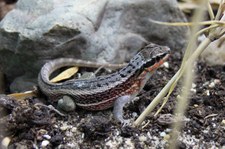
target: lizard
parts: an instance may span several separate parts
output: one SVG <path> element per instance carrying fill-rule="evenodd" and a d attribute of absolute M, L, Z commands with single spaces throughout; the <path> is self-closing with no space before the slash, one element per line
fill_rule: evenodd
<path fill-rule="evenodd" d="M 115 119 L 123 123 L 126 121 L 123 118 L 123 108 L 125 104 L 129 102 L 137 96 L 156 69 L 166 61 L 170 54 L 170 48 L 166 46 L 156 45 L 158 44 L 149 43 L 136 54 L 129 62 L 126 66 L 115 64 L 105 64 L 94 62 L 86 61 L 70 58 L 59 58 L 48 62 L 42 67 L 38 77 L 38 84 L 42 92 L 46 95 L 52 100 L 57 100 L 64 95 L 69 96 L 73 99 L 76 105 L 84 109 L 89 110 L 103 110 L 114 106 L 113 112 Z M 123 67 L 116 72 L 103 76 L 98 76 L 94 78 L 69 80 L 64 82 L 56 83 L 51 83 L 49 80 L 50 75 L 56 70 L 67 66 L 75 66 L 97 68 L 102 66 L 105 67 L 116 68 Z"/>

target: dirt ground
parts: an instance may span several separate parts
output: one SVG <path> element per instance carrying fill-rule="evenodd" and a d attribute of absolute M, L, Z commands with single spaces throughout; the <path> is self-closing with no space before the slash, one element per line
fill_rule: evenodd
<path fill-rule="evenodd" d="M 137 128 L 129 126 L 122 126 L 114 121 L 112 117 L 112 109 L 96 112 L 86 111 L 78 108 L 75 112 L 70 113 L 65 116 L 61 116 L 55 112 L 44 106 L 35 106 L 34 103 L 43 101 L 44 97 L 28 99 L 24 102 L 22 106 L 11 107 L 6 111 L 7 114 L 2 117 L 0 121 L 1 126 L 1 140 L 6 137 L 10 140 L 9 148 L 79 148 L 83 149 L 90 148 L 149 148 L 165 148 L 169 145 L 168 141 L 170 137 L 171 125 L 174 119 L 172 115 L 175 108 L 176 102 L 180 90 L 180 84 L 178 86 L 169 99 L 168 103 L 155 118 L 154 114 L 160 106 L 159 104 L 152 114 L 148 116 L 141 126 Z M 179 138 L 179 148 L 216 148 L 225 147 L 225 96 L 225 66 L 208 66 L 201 61 L 196 64 L 196 75 L 195 82 L 191 91 L 190 103 L 183 121 L 183 130 Z M 168 61 L 169 67 L 161 67 L 148 82 L 144 89 L 139 95 L 139 100 L 135 100 L 125 108 L 125 117 L 133 122 L 138 116 L 176 72 L 179 68 L 182 55 L 178 52 L 172 52 L 171 56 Z"/>

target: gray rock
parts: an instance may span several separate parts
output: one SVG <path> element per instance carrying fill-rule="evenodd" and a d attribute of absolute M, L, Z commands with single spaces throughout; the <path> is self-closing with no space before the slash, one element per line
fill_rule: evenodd
<path fill-rule="evenodd" d="M 0 94 L 3 94 L 5 91 L 5 85 L 4 80 L 4 76 L 0 68 Z"/>
<path fill-rule="evenodd" d="M 32 74 L 30 73 L 31 74 L 27 74 L 20 76 L 19 76 L 13 80 L 13 81 L 10 86 L 10 91 L 15 93 L 15 92 L 19 93 L 17 92 L 23 92 L 31 90 L 35 90 L 34 89 L 37 83 L 37 79 L 34 79 Z"/>
<path fill-rule="evenodd" d="M 69 1 L 63 2 L 56 0 L 46 2 L 45 0 L 19 0 L 16 5 L 16 8 L 8 13 L 0 23 L 0 63 L 8 80 L 12 81 L 17 77 L 30 72 L 35 80 L 41 67 L 46 61 L 59 57 L 70 57 L 86 59 L 101 62 L 119 63 L 130 59 L 139 48 L 149 41 L 168 46 L 173 50 L 178 50 L 182 49 L 186 41 L 185 37 L 187 31 L 187 27 L 172 27 L 160 25 L 151 22 L 151 20 L 155 20 L 169 22 L 184 22 L 186 20 L 182 12 L 178 9 L 176 0 L 138 0 L 140 1 L 132 0 L 127 1 L 121 0 L 98 0 Z"/>

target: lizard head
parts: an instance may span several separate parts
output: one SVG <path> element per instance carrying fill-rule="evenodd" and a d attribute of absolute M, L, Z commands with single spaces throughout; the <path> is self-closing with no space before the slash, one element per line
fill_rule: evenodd
<path fill-rule="evenodd" d="M 150 43 L 139 51 L 130 61 L 126 67 L 122 68 L 119 72 L 119 73 L 122 77 L 126 77 L 129 75 L 136 74 L 138 75 L 144 71 L 142 70 L 145 70 L 149 72 L 153 72 L 161 65 L 165 62 L 169 55 L 170 51 L 169 47 L 157 45 L 152 43 Z M 140 73 L 135 73 L 137 71 Z"/>
<path fill-rule="evenodd" d="M 149 43 L 151 44 L 149 44 L 142 49 L 139 53 L 141 55 L 143 62 L 144 60 L 143 65 L 143 67 L 149 69 L 149 71 L 152 71 L 156 69 L 162 64 L 166 61 L 169 56 L 170 52 L 170 48 L 166 46 L 156 45 L 158 44 Z"/>

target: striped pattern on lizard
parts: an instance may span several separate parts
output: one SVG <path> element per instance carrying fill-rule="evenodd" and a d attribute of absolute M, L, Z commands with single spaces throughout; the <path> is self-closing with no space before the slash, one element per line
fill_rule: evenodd
<path fill-rule="evenodd" d="M 128 102 L 137 96 L 151 76 L 156 69 L 165 62 L 169 55 L 170 51 L 168 47 L 154 44 L 150 43 L 142 49 L 132 58 L 128 64 L 119 70 L 111 74 L 103 76 L 99 76 L 95 78 L 70 80 L 60 83 L 51 83 L 49 80 L 50 75 L 56 70 L 62 67 L 69 66 L 91 67 L 97 68 L 101 66 L 113 68 L 117 68 L 123 65 L 111 64 L 103 64 L 67 58 L 62 58 L 50 61 L 43 66 L 40 72 L 38 79 L 38 83 L 40 88 L 44 94 L 48 96 L 53 100 L 65 95 L 72 97 L 75 103 L 79 106 L 84 109 L 91 110 L 103 110 L 112 107 L 114 104 L 114 114 L 116 119 L 123 122 L 124 120 L 122 116 L 123 106 Z"/>

